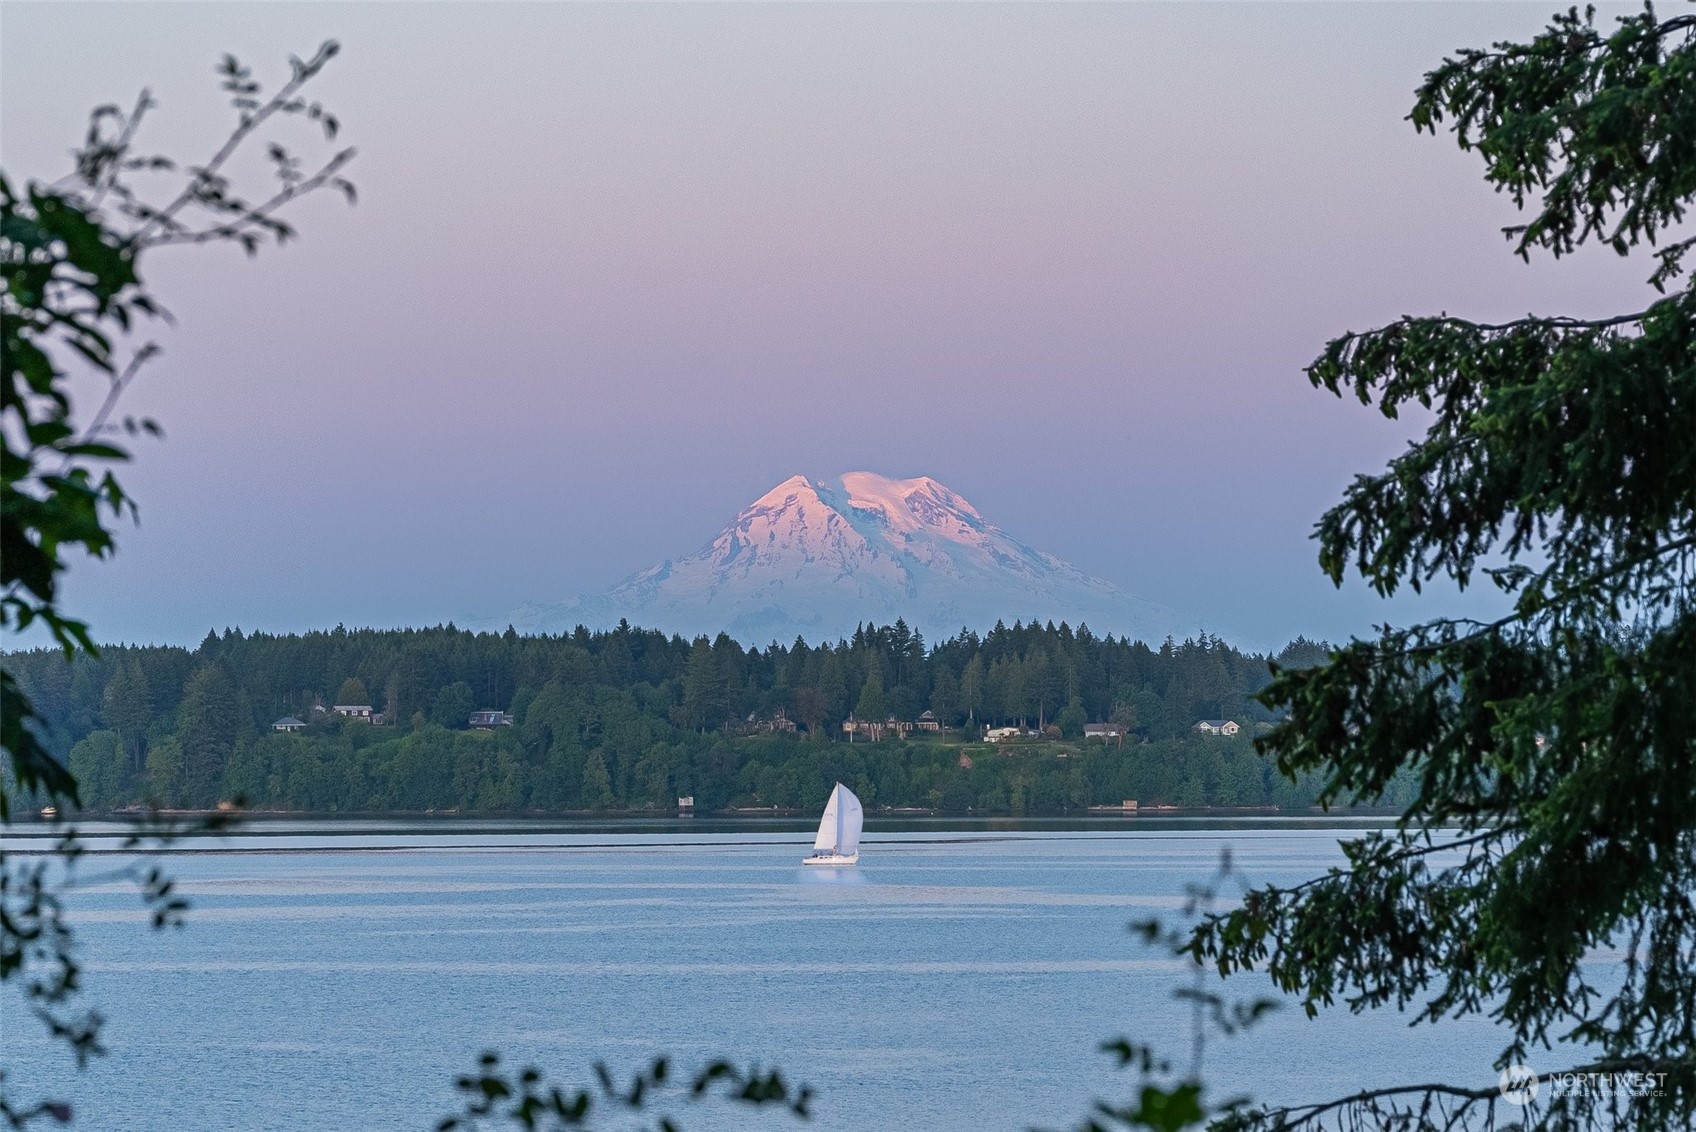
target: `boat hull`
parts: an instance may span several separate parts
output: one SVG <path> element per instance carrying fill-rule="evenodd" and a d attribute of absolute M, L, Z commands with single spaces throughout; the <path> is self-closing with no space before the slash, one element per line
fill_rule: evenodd
<path fill-rule="evenodd" d="M 803 859 L 804 865 L 834 867 L 851 866 L 857 864 L 858 852 L 846 856 L 836 855 L 810 856 Z"/>

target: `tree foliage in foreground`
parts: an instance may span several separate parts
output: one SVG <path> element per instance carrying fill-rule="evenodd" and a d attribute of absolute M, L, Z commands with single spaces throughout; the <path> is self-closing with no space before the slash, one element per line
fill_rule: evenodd
<path fill-rule="evenodd" d="M 603 1114 L 661 1132 L 681 1132 L 680 1118 L 651 1111 L 666 1105 L 692 1105 L 711 1098 L 746 1107 L 772 1109 L 802 1120 L 809 1119 L 812 1090 L 789 1085 L 778 1070 L 741 1069 L 727 1061 L 714 1061 L 687 1078 L 676 1077 L 668 1058 L 660 1057 L 633 1075 L 628 1085 L 620 1086 L 603 1062 L 594 1064 L 595 1088 L 572 1088 L 549 1084 L 541 1070 L 531 1066 L 514 1073 L 502 1067 L 497 1053 L 487 1052 L 480 1057 L 477 1072 L 459 1077 L 455 1086 L 465 1100 L 461 1111 L 438 1122 L 438 1132 L 474 1132 L 506 1126 L 533 1132 L 559 1132 L 605 1126 Z"/>
<path fill-rule="evenodd" d="M 1509 1038 L 1497 1064 L 1615 1076 L 1579 1089 L 1547 1085 L 1531 1107 L 1510 1107 L 1494 1082 L 1394 1085 L 1330 1101 L 1246 1110 L 1222 1120 L 1231 1129 L 1463 1127 L 1513 1119 L 1539 1129 L 1689 1127 L 1696 1118 L 1696 451 L 1696 299 L 1681 261 L 1694 243 L 1679 226 L 1696 190 L 1696 15 L 1662 18 L 1649 6 L 1607 31 L 1573 10 L 1530 42 L 1463 52 L 1427 75 L 1411 117 L 1418 129 L 1452 128 L 1461 146 L 1482 156 L 1488 180 L 1533 214 L 1507 233 L 1517 253 L 1564 256 L 1594 242 L 1623 254 L 1658 244 L 1650 283 L 1660 295 L 1639 311 L 1598 319 L 1532 316 L 1493 326 L 1447 316 L 1415 317 L 1332 341 L 1308 371 L 1314 385 L 1397 414 L 1416 405 L 1432 417 L 1427 433 L 1380 474 L 1360 477 L 1317 527 L 1322 567 L 1337 583 L 1352 570 L 1385 595 L 1444 576 L 1466 586 L 1481 573 L 1511 598 L 1511 611 L 1491 622 L 1439 619 L 1351 643 L 1318 668 L 1278 673 L 1262 699 L 1288 716 L 1260 745 L 1287 774 L 1320 773 L 1326 800 L 1373 795 L 1410 772 L 1418 789 L 1397 830 L 1347 843 L 1348 864 L 1296 887 L 1253 889 L 1238 909 L 1208 917 L 1190 937 L 1189 953 L 1225 973 L 1260 970 L 1309 1009 L 1409 1008 L 1427 1022 L 1479 1014 L 1499 1020 Z"/>
<path fill-rule="evenodd" d="M 59 644 L 64 661 L 97 654 L 87 626 L 61 605 L 59 583 L 73 551 L 104 558 L 114 550 L 113 523 L 137 510 L 111 468 L 129 457 L 124 438 L 160 433 L 154 422 L 116 415 L 123 392 L 158 351 L 156 344 L 129 345 L 142 320 L 165 315 L 142 281 L 138 265 L 144 252 L 167 245 L 232 242 L 253 254 L 264 241 L 284 242 L 294 231 L 279 215 L 290 203 L 325 186 L 354 194 L 339 172 L 355 151 L 340 149 L 310 174 L 274 130 L 289 117 L 310 122 L 330 140 L 338 128 L 333 116 L 299 94 L 338 51 L 332 41 L 307 60 L 292 59 L 291 77 L 268 98 L 249 70 L 228 56 L 219 71 L 237 121 L 226 141 L 203 163 L 188 166 L 135 149 L 137 130 L 154 103 L 145 91 L 128 114 L 114 105 L 95 109 L 71 174 L 50 186 L 31 182 L 19 191 L 0 173 L 0 630 L 15 634 L 40 623 Z M 81 969 L 64 906 L 83 847 L 69 828 L 49 854 L 0 853 L 0 984 L 82 1063 L 102 1052 L 100 1015 L 76 1007 Z M 80 801 L 79 783 L 49 745 L 44 722 L 8 664 L 0 675 L 0 826 L 8 822 L 17 799 L 71 811 Z M 143 858 L 92 880 L 135 880 L 156 928 L 180 923 L 185 904 L 161 870 Z M 239 193 L 226 168 L 238 151 L 263 139 L 276 182 L 252 200 Z M 10 1128 L 73 1115 L 63 1100 L 23 1102 L 0 1091 L 0 1121 Z M 74 389 L 89 379 L 105 386 L 95 412 L 79 417 L 74 413 Z M 141 688 L 116 689 L 114 717 L 136 726 Z M 171 831 L 143 822 L 125 847 L 138 852 L 159 844 Z"/>

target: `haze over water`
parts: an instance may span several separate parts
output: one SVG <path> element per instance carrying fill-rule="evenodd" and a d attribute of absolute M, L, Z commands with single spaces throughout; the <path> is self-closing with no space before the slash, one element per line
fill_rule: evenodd
<path fill-rule="evenodd" d="M 173 855 L 167 863 L 194 901 L 187 930 L 159 938 L 143 928 L 133 891 L 115 884 L 79 896 L 74 910 L 89 960 L 89 998 L 109 1019 L 110 1055 L 70 1082 L 83 1130 L 424 1129 L 455 1108 L 451 1083 L 485 1047 L 583 1085 L 596 1058 L 624 1070 L 661 1051 L 685 1068 L 721 1056 L 778 1066 L 819 1093 L 811 1125 L 759 1124 L 863 1132 L 891 1129 L 968 1130 L 1070 1126 L 1097 1096 L 1126 1098 L 1135 1078 L 1113 1072 L 1098 1043 L 1120 1034 L 1151 1041 L 1181 1064 L 1189 1052 L 1188 1014 L 1170 996 L 1189 976 L 1181 965 L 1138 944 L 1125 928 L 1132 920 L 1177 914 L 1186 885 L 1207 880 L 1227 844 L 1251 881 L 1304 879 L 1341 860 L 1335 829 L 1304 822 L 1238 822 L 1229 830 L 1147 818 L 1061 830 L 1036 824 L 946 832 L 934 824 L 869 830 L 859 869 L 812 872 L 799 864 L 810 838 L 764 825 L 723 832 L 630 832 L 632 825 L 566 826 L 517 823 L 388 823 L 358 835 L 259 824 L 218 851 Z M 1208 1047 L 1205 1076 L 1220 1095 L 1325 1099 L 1366 1085 L 1432 1079 L 1490 1083 L 1498 1037 L 1477 1021 L 1411 1030 L 1393 1013 L 1357 1019 L 1335 1011 L 1312 1023 L 1289 1007 L 1247 1037 Z M 13 1026 L 6 1040 L 20 1086 L 63 1074 L 63 1052 L 46 1050 L 32 1027 Z M 676 1106 L 686 1128 L 749 1127 L 746 1111 Z M 1264 988 L 1245 979 L 1225 989 L 1247 999 Z"/>

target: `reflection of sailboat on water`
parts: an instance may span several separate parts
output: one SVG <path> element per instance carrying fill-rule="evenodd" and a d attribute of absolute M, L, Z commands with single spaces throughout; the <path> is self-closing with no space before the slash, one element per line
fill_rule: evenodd
<path fill-rule="evenodd" d="M 830 796 L 821 819 L 812 854 L 803 860 L 806 865 L 843 866 L 856 864 L 863 821 L 863 808 L 859 799 L 846 787 L 837 782 Z"/>

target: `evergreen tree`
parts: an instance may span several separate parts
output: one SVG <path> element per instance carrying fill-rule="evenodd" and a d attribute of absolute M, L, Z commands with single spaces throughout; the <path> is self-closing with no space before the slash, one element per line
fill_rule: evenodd
<path fill-rule="evenodd" d="M 845 669 L 841 659 L 834 650 L 827 650 L 820 668 L 819 687 L 825 702 L 826 720 L 840 720 L 848 713 L 849 703 L 848 698 L 849 688 Z"/>
<path fill-rule="evenodd" d="M 423 654 L 423 647 L 416 642 L 401 648 L 385 686 L 385 712 L 391 720 L 396 722 L 410 717 L 413 712 L 426 711 L 432 706 L 432 690 L 441 687 L 445 680 L 432 681 L 429 663 Z"/>
<path fill-rule="evenodd" d="M 1065 691 L 1065 681 L 1064 672 L 1054 664 L 1047 650 L 1038 645 L 1027 658 L 1027 678 L 1029 690 L 1038 719 L 1039 729 L 1046 725 L 1049 715 L 1062 704 Z M 1050 637 L 1055 636 L 1053 630 L 1049 630 Z"/>
<path fill-rule="evenodd" d="M 901 685 L 889 690 L 885 696 L 885 701 L 887 713 L 904 722 L 911 722 L 920 712 L 920 701 L 917 694 L 911 686 Z"/>
<path fill-rule="evenodd" d="M 1080 698 L 1073 696 L 1055 718 L 1055 722 L 1065 737 L 1074 739 L 1082 736 L 1084 727 L 1088 720 Z"/>
<path fill-rule="evenodd" d="M 968 722 L 976 723 L 984 709 L 987 683 L 985 663 L 982 652 L 974 651 L 962 674 L 960 686 L 959 708 L 965 712 Z"/>
<path fill-rule="evenodd" d="M 697 731 L 718 726 L 730 715 L 726 664 L 714 654 L 714 649 L 705 636 L 700 636 L 691 646 L 683 679 L 682 717 L 686 726 Z"/>
<path fill-rule="evenodd" d="M 221 664 L 209 663 L 198 667 L 184 686 L 183 698 L 178 708 L 176 738 L 182 756 L 179 787 L 182 804 L 197 806 L 209 806 L 221 799 L 224 770 L 234 752 L 235 743 L 240 731 L 235 687 Z"/>
<path fill-rule="evenodd" d="M 153 710 L 148 682 L 140 663 L 130 656 L 118 662 L 102 696 L 103 714 L 107 725 L 118 737 L 132 773 L 139 773 L 144 766 L 145 740 Z"/>
<path fill-rule="evenodd" d="M 1569 255 L 1594 240 L 1625 256 L 1642 243 L 1660 244 L 1642 309 L 1604 318 L 1529 316 L 1494 325 L 1438 314 L 1334 339 L 1308 370 L 1315 386 L 1371 404 L 1390 417 L 1417 407 L 1428 430 L 1380 474 L 1360 476 L 1317 526 L 1320 566 L 1337 585 L 1353 572 L 1384 596 L 1443 577 L 1465 587 L 1481 572 L 1512 600 L 1509 611 L 1486 622 L 1442 618 L 1350 642 L 1313 666 L 1279 671 L 1263 702 L 1288 716 L 1261 744 L 1291 781 L 1316 776 L 1322 804 L 1412 793 L 1395 828 L 1347 842 L 1348 865 L 1301 884 L 1257 888 L 1194 932 L 1190 955 L 1221 971 L 1262 970 L 1313 1013 L 1332 1004 L 1412 1006 L 1422 1021 L 1490 1018 L 1505 1035 L 1498 1066 L 1526 1063 L 1610 1086 L 1551 1089 L 1532 1106 L 1506 1109 L 1494 1084 L 1383 1082 L 1333 1102 L 1244 1113 L 1238 1128 L 1393 1127 L 1414 1130 L 1511 1122 L 1526 1129 L 1662 1131 L 1696 1122 L 1696 508 L 1696 295 L 1682 264 L 1696 240 L 1682 224 L 1696 196 L 1696 13 L 1662 19 L 1650 4 L 1605 30 L 1574 8 L 1531 41 L 1464 51 L 1425 76 L 1410 118 L 1421 131 L 1451 123 L 1461 147 L 1482 157 L 1487 179 L 1532 214 L 1508 232 L 1519 254 Z M 1551 1065 L 1556 1042 L 1579 1064 Z M 1622 957 L 1598 971 L 1598 948 Z"/>
<path fill-rule="evenodd" d="M 860 692 L 854 712 L 855 717 L 862 722 L 880 724 L 885 721 L 887 714 L 883 685 L 881 666 L 874 663 L 870 667 Z"/>
<path fill-rule="evenodd" d="M 957 717 L 961 698 L 958 683 L 950 669 L 943 665 L 938 667 L 933 680 L 930 704 L 930 709 L 943 727 L 951 726 L 959 722 Z"/>
<path fill-rule="evenodd" d="M 463 681 L 457 681 L 439 690 L 431 709 L 430 721 L 448 729 L 464 729 L 475 706 L 473 690 L 469 684 Z"/>

